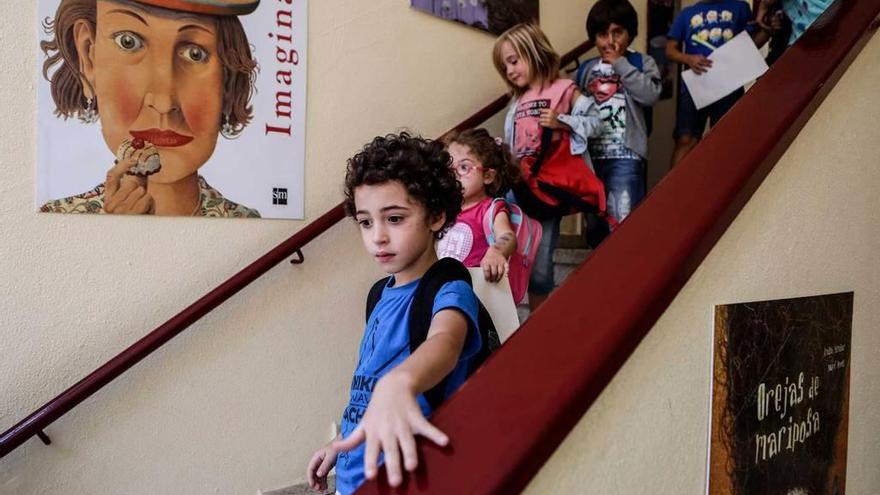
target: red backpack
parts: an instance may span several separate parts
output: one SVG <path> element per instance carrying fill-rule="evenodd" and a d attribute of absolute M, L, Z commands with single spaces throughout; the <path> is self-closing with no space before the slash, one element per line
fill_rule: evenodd
<path fill-rule="evenodd" d="M 523 299 L 527 291 L 529 279 L 539 243 L 542 237 L 542 228 L 540 223 L 524 214 L 522 210 L 518 205 L 509 203 L 502 198 L 495 198 L 484 216 L 483 229 L 487 241 L 490 246 L 495 243 L 493 228 L 494 220 L 498 207 L 506 206 L 509 213 L 509 218 L 517 239 L 517 248 L 508 261 L 509 269 L 508 275 L 515 303 L 519 304 Z"/>
<path fill-rule="evenodd" d="M 617 222 L 606 214 L 606 198 L 603 184 L 581 157 L 570 154 L 570 133 L 561 131 L 561 139 L 553 143 L 553 129 L 544 128 L 541 137 L 541 148 L 537 156 L 526 156 L 520 159 L 521 172 L 524 180 L 513 188 L 517 202 L 528 215 L 537 219 L 555 218 L 578 212 L 593 213 L 608 222 L 609 227 L 613 229 Z"/>

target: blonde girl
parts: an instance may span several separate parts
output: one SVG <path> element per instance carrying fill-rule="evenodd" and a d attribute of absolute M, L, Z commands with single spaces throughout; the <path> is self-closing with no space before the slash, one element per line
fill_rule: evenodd
<path fill-rule="evenodd" d="M 586 166 L 592 167 L 587 151 L 587 139 L 601 133 L 601 120 L 594 100 L 582 95 L 572 80 L 560 78 L 560 58 L 541 29 L 533 24 L 519 24 L 500 35 L 494 44 L 493 59 L 495 67 L 510 89 L 513 99 L 505 119 L 505 139 L 517 159 L 539 156 L 541 149 L 541 136 L 544 128 L 554 129 L 554 142 L 562 138 L 563 131 L 570 134 L 570 152 L 583 158 Z M 541 219 L 543 234 L 529 283 L 529 303 L 532 310 L 536 309 L 554 289 L 552 254 L 558 242 L 560 216 Z"/>

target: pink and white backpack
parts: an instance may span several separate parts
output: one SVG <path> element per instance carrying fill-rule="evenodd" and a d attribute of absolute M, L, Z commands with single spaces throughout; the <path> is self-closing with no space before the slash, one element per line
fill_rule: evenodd
<path fill-rule="evenodd" d="M 511 225 L 514 230 L 517 241 L 517 249 L 511 256 L 509 260 L 509 278 L 515 303 L 520 303 L 527 292 L 529 280 L 533 264 L 542 235 L 542 228 L 540 223 L 524 214 L 518 205 L 509 203 L 502 198 L 494 198 L 485 215 L 483 223 L 484 233 L 489 245 L 494 245 L 495 241 L 493 230 L 493 222 L 498 208 L 504 206 L 508 209 Z"/>

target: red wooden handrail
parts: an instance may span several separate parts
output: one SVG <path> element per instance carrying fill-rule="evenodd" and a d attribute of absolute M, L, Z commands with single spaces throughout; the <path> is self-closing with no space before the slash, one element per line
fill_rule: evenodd
<path fill-rule="evenodd" d="M 389 489 L 382 470 L 379 481 L 364 484 L 356 495 L 394 494 L 515 494 L 525 487 L 621 367 L 755 191 L 880 24 L 880 0 L 840 0 L 819 20 L 831 23 L 806 33 L 720 122 L 696 149 L 668 174 L 626 221 L 546 302 L 432 418 L 432 422 L 451 437 L 451 448 L 444 449 L 419 441 L 420 461 L 416 474 L 397 490 Z"/>
<path fill-rule="evenodd" d="M 341 203 L 311 223 L 201 298 L 116 356 L 96 370 L 34 412 L 0 436 L 0 457 L 4 456 L 31 437 L 39 433 L 47 426 L 187 328 L 193 323 L 231 297 L 277 264 L 297 253 L 302 247 L 335 224 L 345 216 Z"/>
<path fill-rule="evenodd" d="M 0 435 L 0 459 L 33 436 L 39 436 L 48 444 L 48 438 L 42 433 L 43 429 L 173 338 L 208 313 L 282 261 L 300 252 L 303 247 L 344 218 L 344 209 L 341 203 L 330 210 L 204 296 L 53 399 Z M 477 126 L 503 109 L 510 96 L 504 94 L 447 132 L 459 131 Z M 589 42 L 583 42 L 562 56 L 562 66 L 567 65 L 586 53 L 593 45 Z"/>

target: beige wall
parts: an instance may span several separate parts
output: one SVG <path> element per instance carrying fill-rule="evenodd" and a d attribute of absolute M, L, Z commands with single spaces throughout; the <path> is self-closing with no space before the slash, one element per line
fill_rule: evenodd
<path fill-rule="evenodd" d="M 875 88 L 880 75 L 880 37 L 875 35 L 767 179 L 616 377 L 532 483 L 526 493 L 679 494 L 705 494 L 710 375 L 710 339 L 714 304 L 855 291 L 852 339 L 847 494 L 880 494 L 880 366 L 875 356 L 880 346 L 880 290 L 880 229 L 876 226 L 880 213 L 877 130 L 880 126 L 880 97 Z"/>
<path fill-rule="evenodd" d="M 307 248 L 305 266 L 281 265 L 47 430 L 55 443 L 49 448 L 34 440 L 0 461 L 0 494 L 74 494 L 255 493 L 258 489 L 286 486 L 302 480 L 307 457 L 326 439 L 343 406 L 361 330 L 362 306 L 369 283 L 381 275 L 363 253 L 354 228 L 347 221 Z M 0 37 L 0 107 L 5 118 L 0 119 L 0 317 L 0 430 L 4 430 L 306 224 L 302 222 L 38 215 L 34 212 L 35 94 L 38 66 L 36 2 L 0 2 L 5 28 Z M 411 10 L 407 0 L 320 0 L 310 2 L 309 86 L 305 216 L 309 222 L 340 201 L 344 160 L 372 136 L 406 126 L 435 137 L 499 95 L 505 89 L 490 62 L 491 36 Z M 543 23 L 558 50 L 566 51 L 584 39 L 583 20 L 590 0 L 543 0 Z"/>

